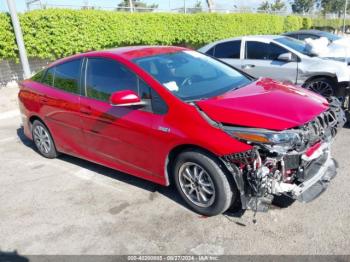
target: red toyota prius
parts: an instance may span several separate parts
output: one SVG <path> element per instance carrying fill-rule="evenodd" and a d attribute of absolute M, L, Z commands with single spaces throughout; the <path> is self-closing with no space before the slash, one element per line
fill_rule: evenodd
<path fill-rule="evenodd" d="M 19 101 L 25 134 L 34 141 L 37 149 L 44 157 L 55 158 L 60 152 L 89 160 L 165 186 L 174 183 L 180 195 L 193 210 L 207 216 L 223 213 L 233 204 L 239 204 L 243 209 L 266 210 L 275 195 L 285 195 L 307 203 L 322 193 L 336 174 L 336 166 L 329 149 L 334 137 L 345 121 L 344 113 L 336 99 L 327 100 L 316 94 L 298 87 L 268 79 L 255 79 L 220 61 L 192 50 L 178 47 L 158 47 L 145 46 L 119 48 L 80 54 L 59 60 L 20 84 Z"/>

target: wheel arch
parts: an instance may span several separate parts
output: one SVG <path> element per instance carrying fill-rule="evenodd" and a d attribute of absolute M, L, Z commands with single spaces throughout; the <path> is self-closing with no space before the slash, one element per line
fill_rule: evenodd
<path fill-rule="evenodd" d="M 58 151 L 57 148 L 57 144 L 53 135 L 53 134 L 50 129 L 47 125 L 43 120 L 42 118 L 37 115 L 33 115 L 29 117 L 29 126 L 31 134 L 32 132 L 32 127 L 35 120 L 36 122 L 36 120 L 40 122 L 45 126 L 49 133 L 52 139 L 55 149 Z"/>
<path fill-rule="evenodd" d="M 41 121 L 40 122 L 44 125 L 45 125 L 46 128 L 50 131 L 46 124 L 45 123 L 42 118 L 41 118 L 37 115 L 33 115 L 29 117 L 29 123 L 30 131 L 32 131 L 32 126 L 35 120 Z"/>
<path fill-rule="evenodd" d="M 226 167 L 222 162 L 219 156 L 218 155 L 203 147 L 193 144 L 180 144 L 182 145 L 178 145 L 171 149 L 167 155 L 165 162 L 165 170 L 166 186 L 168 186 L 172 184 L 173 183 L 172 179 L 173 179 L 172 169 L 175 162 L 175 160 L 179 154 L 187 150 L 201 151 L 217 159 L 220 164 L 222 164 L 222 167 L 226 173 L 228 171 Z"/>
<path fill-rule="evenodd" d="M 318 75 L 313 75 L 308 77 L 304 82 L 303 86 L 305 86 L 305 84 L 313 80 L 320 78 L 326 78 L 331 80 L 335 82 L 336 84 L 338 81 L 338 79 L 336 75 L 334 74 L 316 74 Z"/>
<path fill-rule="evenodd" d="M 331 80 L 334 84 L 334 95 L 337 96 L 341 94 L 341 90 L 340 84 L 339 84 L 337 75 L 329 74 L 318 74 L 320 75 L 315 75 L 311 76 L 306 80 L 302 86 L 305 87 L 307 83 L 316 79 L 323 78 L 325 78 Z"/>

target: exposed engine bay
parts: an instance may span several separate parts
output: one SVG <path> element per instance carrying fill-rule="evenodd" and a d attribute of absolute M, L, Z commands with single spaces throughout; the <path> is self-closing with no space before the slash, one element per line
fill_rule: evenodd
<path fill-rule="evenodd" d="M 346 120 L 344 112 L 341 108 L 341 103 L 335 98 L 330 98 L 329 109 L 319 115 L 314 119 L 302 126 L 278 132 L 267 130 L 223 125 L 223 129 L 232 136 L 253 146 L 252 150 L 241 153 L 224 156 L 222 160 L 233 176 L 241 195 L 242 209 L 252 209 L 256 211 L 267 211 L 270 204 L 275 196 L 285 195 L 302 202 L 310 202 L 321 194 L 327 187 L 330 180 L 336 176 L 336 163 L 331 157 L 330 147 L 332 140 L 339 130 L 345 124 Z"/>

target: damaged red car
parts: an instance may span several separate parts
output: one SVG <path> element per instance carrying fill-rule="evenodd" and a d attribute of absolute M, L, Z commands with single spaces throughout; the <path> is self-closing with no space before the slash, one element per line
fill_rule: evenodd
<path fill-rule="evenodd" d="M 345 115 L 336 99 L 327 100 L 316 94 L 298 87 L 268 79 L 256 79 L 218 60 L 188 49 L 177 47 L 146 47 L 121 48 L 80 54 L 55 62 L 31 78 L 20 83 L 19 101 L 25 134 L 34 141 L 38 151 L 47 158 L 54 158 L 60 153 L 76 156 L 166 186 L 174 183 L 182 198 L 194 211 L 207 216 L 217 215 L 226 211 L 231 205 L 239 203 L 243 209 L 266 210 L 275 196 L 285 195 L 303 202 L 309 202 L 321 194 L 336 174 L 336 164 L 331 155 L 330 148 L 333 138 L 345 122 Z"/>

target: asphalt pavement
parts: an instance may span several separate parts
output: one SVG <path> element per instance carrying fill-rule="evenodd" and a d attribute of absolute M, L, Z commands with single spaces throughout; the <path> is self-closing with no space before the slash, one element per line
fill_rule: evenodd
<path fill-rule="evenodd" d="M 338 175 L 332 182 L 327 191 L 311 203 L 305 204 L 295 202 L 284 208 L 273 206 L 268 213 L 258 213 L 254 224 L 252 211 L 240 212 L 229 212 L 224 215 L 207 218 L 191 212 L 178 197 L 174 188 L 162 187 L 117 171 L 66 155 L 53 160 L 45 159 L 36 152 L 31 141 L 24 136 L 16 103 L 16 88 L 0 89 L 0 251 L 9 252 L 16 250 L 21 254 L 202 254 L 350 254 L 350 129 L 343 129 L 337 137 L 333 146 L 333 154 L 339 165 Z"/>

